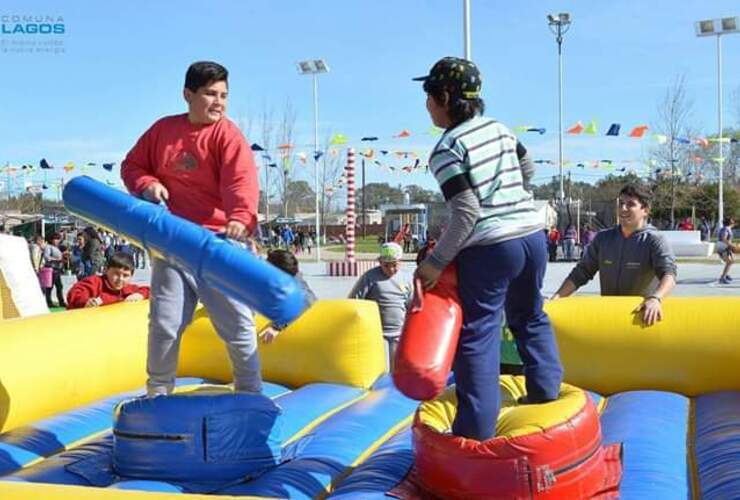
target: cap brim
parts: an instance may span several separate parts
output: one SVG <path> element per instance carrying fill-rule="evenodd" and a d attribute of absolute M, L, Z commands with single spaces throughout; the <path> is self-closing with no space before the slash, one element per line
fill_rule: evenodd
<path fill-rule="evenodd" d="M 424 76 L 412 78 L 412 81 L 425 81 L 429 79 L 431 77 L 428 75 L 426 75 Z"/>

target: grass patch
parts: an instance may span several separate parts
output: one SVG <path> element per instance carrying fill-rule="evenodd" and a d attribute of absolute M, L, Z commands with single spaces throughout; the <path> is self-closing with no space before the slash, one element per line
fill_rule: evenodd
<path fill-rule="evenodd" d="M 368 236 L 364 238 L 358 237 L 355 241 L 355 253 L 373 253 L 378 254 L 380 246 L 377 236 Z M 338 245 L 331 245 L 322 247 L 324 250 L 336 252 L 344 252 L 345 248 L 345 245 L 342 244 Z"/>

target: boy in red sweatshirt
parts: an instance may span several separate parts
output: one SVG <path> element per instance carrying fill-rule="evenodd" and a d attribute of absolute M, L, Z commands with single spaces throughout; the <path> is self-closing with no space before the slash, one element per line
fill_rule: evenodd
<path fill-rule="evenodd" d="M 259 189 L 256 168 L 252 152 L 239 128 L 225 116 L 228 93 L 228 71 L 216 62 L 196 62 L 189 67 L 186 74 L 183 96 L 188 106 L 187 113 L 161 118 L 144 133 L 122 163 L 121 176 L 128 190 L 133 194 L 155 203 L 165 202 L 172 213 L 231 239 L 244 241 L 256 228 Z M 152 264 L 150 312 L 147 365 L 147 392 L 149 396 L 171 393 L 174 386 L 181 335 L 192 319 L 196 305 L 199 301 L 205 306 L 217 332 L 226 344 L 233 369 L 235 391 L 261 393 L 262 386 L 253 311 L 248 306 L 232 299 L 181 268 L 164 260 L 154 258 Z"/>
<path fill-rule="evenodd" d="M 128 254 L 121 251 L 112 255 L 108 260 L 106 270 L 103 275 L 92 275 L 77 282 L 69 291 L 67 297 L 67 309 L 72 309 L 101 306 L 123 301 L 132 302 L 143 300 L 149 298 L 149 287 L 129 284 L 134 272 L 134 263 L 132 257 Z"/>

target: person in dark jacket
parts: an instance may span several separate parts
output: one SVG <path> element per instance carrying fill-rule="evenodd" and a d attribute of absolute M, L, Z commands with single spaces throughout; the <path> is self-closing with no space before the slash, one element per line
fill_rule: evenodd
<path fill-rule="evenodd" d="M 621 189 L 619 196 L 619 226 L 599 232 L 581 259 L 553 296 L 553 300 L 569 296 L 599 273 L 601 295 L 641 296 L 645 298 L 636 311 L 641 312 L 644 323 L 650 326 L 663 318 L 661 300 L 674 289 L 677 270 L 673 253 L 665 238 L 647 221 L 650 210 L 651 195 L 647 188 L 637 184 L 628 184 Z"/>
<path fill-rule="evenodd" d="M 102 242 L 98 233 L 93 227 L 86 227 L 84 231 L 86 238 L 85 246 L 82 253 L 82 257 L 85 267 L 85 276 L 90 276 L 98 274 L 101 272 L 105 262 L 105 256 Z"/>

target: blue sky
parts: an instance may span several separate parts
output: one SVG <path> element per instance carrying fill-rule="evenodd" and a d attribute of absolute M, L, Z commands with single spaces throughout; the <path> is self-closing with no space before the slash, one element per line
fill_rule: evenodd
<path fill-rule="evenodd" d="M 313 126 L 311 80 L 296 73 L 297 60 L 324 57 L 332 71 L 320 77 L 320 137 L 341 132 L 360 148 L 359 137 L 370 135 L 382 138 L 375 149 L 412 150 L 426 155 L 434 143 L 420 85 L 409 79 L 425 73 L 434 61 L 445 55 L 463 55 L 462 0 L 378 0 L 374 1 L 294 0 L 189 1 L 67 2 L 5 0 L 0 8 L 0 16 L 27 15 L 62 16 L 65 26 L 65 35 L 0 35 L 3 48 L 18 47 L 17 42 L 61 41 L 63 54 L 0 52 L 2 103 L 0 110 L 0 166 L 33 163 L 45 156 L 55 166 L 54 177 L 68 160 L 80 164 L 120 161 L 139 136 L 158 117 L 185 111 L 181 90 L 185 69 L 194 60 L 209 59 L 221 62 L 230 70 L 229 116 L 246 121 L 254 116 L 249 139 L 259 142 L 258 116 L 271 107 L 278 116 L 288 99 L 297 112 L 295 151 L 312 152 Z M 687 76 L 689 97 L 694 101 L 693 124 L 703 133 L 716 133 L 716 39 L 695 37 L 695 20 L 740 14 L 738 1 L 568 1 L 507 2 L 495 0 L 472 0 L 472 55 L 483 75 L 483 95 L 490 115 L 511 126 L 528 125 L 547 128 L 545 136 L 529 133 L 519 136 L 537 159 L 557 159 L 557 62 L 555 41 L 546 24 L 546 13 L 569 11 L 574 21 L 564 43 L 565 89 L 565 125 L 597 119 L 602 136 L 611 122 L 621 123 L 623 135 L 634 125 L 655 123 L 657 106 L 670 82 L 681 72 Z M 596 159 L 645 160 L 651 139 L 566 137 L 564 156 L 574 162 Z M 740 88 L 740 35 L 724 37 L 725 124 L 735 126 L 740 119 L 730 95 Z M 396 174 L 375 167 L 368 169 L 368 180 L 436 187 L 430 173 Z M 606 171 L 573 169 L 574 179 L 594 181 Z M 536 178 L 546 181 L 557 169 L 542 165 Z M 413 134 L 408 139 L 390 139 L 404 128 Z M 296 177 L 307 178 L 305 167 L 296 164 Z M 105 177 L 98 166 L 88 172 Z"/>

